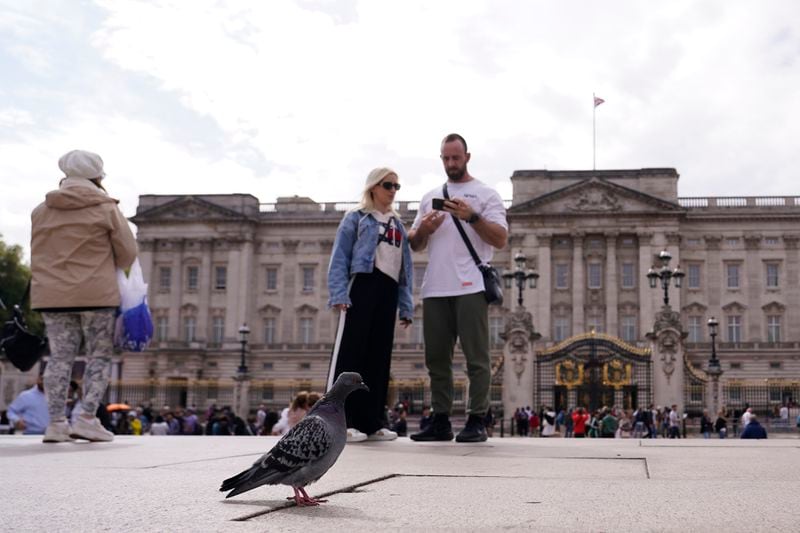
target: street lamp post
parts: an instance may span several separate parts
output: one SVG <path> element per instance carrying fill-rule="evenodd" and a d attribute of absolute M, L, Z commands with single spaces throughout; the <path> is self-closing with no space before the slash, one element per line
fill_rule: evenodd
<path fill-rule="evenodd" d="M 248 370 L 246 363 L 246 352 L 248 340 L 248 336 L 250 332 L 250 330 L 245 322 L 238 330 L 241 347 L 241 354 L 240 365 L 236 371 L 240 374 L 246 374 Z"/>
<path fill-rule="evenodd" d="M 530 289 L 535 289 L 539 275 L 536 271 L 532 269 L 526 270 L 526 263 L 527 259 L 521 250 L 513 257 L 517 268 L 512 272 L 507 272 L 503 274 L 504 282 L 506 289 L 512 289 L 515 280 L 518 291 L 518 304 L 521 308 L 523 304 L 523 291 L 526 286 L 526 280 Z"/>
<path fill-rule="evenodd" d="M 711 356 L 708 362 L 707 374 L 712 378 L 712 403 L 713 415 L 717 414 L 719 406 L 718 404 L 719 390 L 718 385 L 720 376 L 723 372 L 719 359 L 717 357 L 715 340 L 717 333 L 718 321 L 712 316 L 707 322 L 711 339 Z"/>
<path fill-rule="evenodd" d="M 238 330 L 239 337 L 239 341 L 241 345 L 240 358 L 240 364 L 237 370 L 236 376 L 233 377 L 235 385 L 234 392 L 234 404 L 233 408 L 234 412 L 243 419 L 246 419 L 249 412 L 249 400 L 248 402 L 250 378 L 248 374 L 248 368 L 246 364 L 246 356 L 248 337 L 250 330 L 245 322 Z"/>
<path fill-rule="evenodd" d="M 670 283 L 674 281 L 674 286 L 679 289 L 682 287 L 682 280 L 685 275 L 678 265 L 674 270 L 670 270 L 669 263 L 672 257 L 668 251 L 664 250 L 658 255 L 661 262 L 661 268 L 657 270 L 655 266 L 652 266 L 647 273 L 647 277 L 651 288 L 655 289 L 658 285 L 659 279 L 664 292 L 663 300 L 665 308 L 669 306 L 669 301 L 668 290 Z"/>

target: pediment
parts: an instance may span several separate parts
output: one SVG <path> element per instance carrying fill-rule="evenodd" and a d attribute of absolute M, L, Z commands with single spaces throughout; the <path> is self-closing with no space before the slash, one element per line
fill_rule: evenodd
<path fill-rule="evenodd" d="M 682 309 L 685 313 L 690 314 L 698 314 L 703 315 L 707 310 L 706 306 L 698 302 L 692 302 L 689 304 L 685 305 Z"/>
<path fill-rule="evenodd" d="M 135 223 L 160 221 L 164 220 L 175 221 L 222 220 L 243 220 L 247 217 L 233 210 L 194 196 L 185 196 L 136 214 L 131 220 Z"/>
<path fill-rule="evenodd" d="M 679 205 L 627 187 L 613 183 L 601 178 L 594 177 L 532 199 L 526 202 L 513 206 L 508 210 L 509 214 L 547 214 L 570 215 L 599 214 L 637 213 L 660 211 L 677 212 L 683 211 Z"/>
<path fill-rule="evenodd" d="M 263 315 L 275 315 L 280 314 L 281 310 L 280 308 L 271 304 L 267 304 L 260 308 L 259 308 L 258 312 Z"/>

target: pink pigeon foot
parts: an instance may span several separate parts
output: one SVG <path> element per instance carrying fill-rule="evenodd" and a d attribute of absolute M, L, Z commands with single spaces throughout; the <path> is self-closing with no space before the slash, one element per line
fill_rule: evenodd
<path fill-rule="evenodd" d="M 327 502 L 328 500 L 321 499 L 317 499 L 310 497 L 302 487 L 297 488 L 293 487 L 294 493 L 295 493 L 294 497 L 289 497 L 286 499 L 294 499 L 297 506 L 317 506 L 321 503 Z"/>

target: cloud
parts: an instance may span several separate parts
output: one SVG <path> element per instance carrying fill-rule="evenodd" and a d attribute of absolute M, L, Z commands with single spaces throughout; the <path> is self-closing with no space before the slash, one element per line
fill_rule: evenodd
<path fill-rule="evenodd" d="M 322 201 L 356 200 L 368 170 L 381 164 L 396 167 L 405 185 L 398 198 L 413 201 L 443 180 L 437 148 L 444 133 L 458 131 L 468 139 L 473 155 L 470 171 L 510 196 L 509 176 L 517 169 L 590 169 L 592 164 L 592 92 L 607 100 L 596 111 L 597 168 L 675 167 L 681 175 L 681 195 L 792 194 L 796 191 L 794 139 L 799 138 L 797 88 L 800 84 L 797 62 L 800 46 L 800 5 L 790 0 L 763 3 L 755 10 L 748 1 L 672 2 L 659 4 L 625 1 L 602 4 L 587 0 L 564 2 L 460 1 L 388 3 L 316 0 L 259 3 L 201 0 L 189 3 L 100 0 L 94 3 L 54 2 L 6 3 L 0 13 L 0 65 L 5 73 L 0 111 L 0 169 L 4 181 L 25 179 L 29 187 L 15 188 L 0 201 L 0 230 L 13 242 L 27 243 L 28 212 L 57 180 L 56 158 L 77 146 L 101 153 L 109 169 L 109 190 L 121 196 L 127 214 L 132 214 L 139 194 L 250 192 L 266 203 L 295 193 Z"/>

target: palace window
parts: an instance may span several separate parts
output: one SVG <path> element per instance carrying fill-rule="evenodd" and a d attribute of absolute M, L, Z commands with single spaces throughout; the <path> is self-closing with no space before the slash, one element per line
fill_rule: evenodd
<path fill-rule="evenodd" d="M 589 263 L 588 268 L 588 289 L 598 289 L 602 288 L 602 264 L 598 263 Z"/>
<path fill-rule="evenodd" d="M 160 342 L 165 342 L 168 338 L 168 316 L 158 316 L 156 320 L 156 339 Z"/>
<path fill-rule="evenodd" d="M 635 342 L 637 338 L 636 325 L 636 316 L 632 315 L 626 315 L 621 317 L 620 325 L 620 329 L 621 337 L 624 341 L 629 342 Z"/>
<path fill-rule="evenodd" d="M 727 288 L 732 289 L 740 289 L 740 263 L 727 263 L 726 266 L 727 284 Z"/>
<path fill-rule="evenodd" d="M 781 341 L 781 315 L 768 315 L 767 318 L 767 342 L 776 343 Z"/>
<path fill-rule="evenodd" d="M 219 345 L 223 343 L 224 337 L 224 332 L 225 320 L 224 316 L 214 316 L 212 319 L 212 343 Z"/>
<path fill-rule="evenodd" d="M 276 317 L 268 317 L 264 319 L 264 343 L 267 345 L 272 345 L 276 343 Z"/>
<path fill-rule="evenodd" d="M 766 284 L 767 288 L 778 288 L 779 284 L 779 264 L 775 262 L 771 262 L 765 264 L 766 270 Z"/>
<path fill-rule="evenodd" d="M 727 341 L 733 343 L 737 343 L 742 342 L 742 315 L 728 315 L 727 318 Z"/>
<path fill-rule="evenodd" d="M 636 287 L 636 282 L 635 267 L 634 263 L 624 262 L 622 265 L 622 288 L 627 289 L 632 289 Z"/>
<path fill-rule="evenodd" d="M 273 291 L 277 290 L 277 285 L 278 269 L 275 267 L 266 267 L 266 291 Z"/>
<path fill-rule="evenodd" d="M 602 317 L 597 315 L 590 315 L 587 320 L 587 327 L 589 331 L 593 330 L 597 333 L 604 333 L 604 322 Z"/>
<path fill-rule="evenodd" d="M 225 290 L 227 285 L 227 266 L 216 266 L 215 269 L 215 285 L 214 283 L 215 290 Z"/>
<path fill-rule="evenodd" d="M 555 317 L 553 321 L 553 339 L 556 343 L 564 340 L 569 337 L 570 333 L 570 319 L 565 317 Z"/>
<path fill-rule="evenodd" d="M 569 265 L 565 263 L 556 263 L 554 267 L 555 269 L 555 289 L 569 289 Z"/>
<path fill-rule="evenodd" d="M 193 316 L 184 317 L 183 325 L 184 333 L 184 341 L 188 343 L 190 342 L 194 342 L 196 338 L 196 318 Z"/>
<path fill-rule="evenodd" d="M 687 327 L 688 331 L 687 342 L 695 343 L 702 342 L 703 337 L 702 332 L 702 317 L 698 316 L 689 316 L 687 322 Z"/>
<path fill-rule="evenodd" d="M 198 287 L 199 277 L 199 267 L 195 266 L 188 266 L 186 270 L 186 284 L 187 290 L 192 291 L 196 291 Z"/>
<path fill-rule="evenodd" d="M 169 291 L 171 287 L 171 267 L 159 267 L 159 290 L 164 291 Z"/>
<path fill-rule="evenodd" d="M 314 337 L 314 323 L 313 318 L 309 317 L 301 317 L 299 321 L 299 325 L 300 341 L 303 344 L 312 344 Z"/>
<path fill-rule="evenodd" d="M 692 289 L 701 289 L 701 265 L 696 263 L 691 263 L 687 265 L 687 288 Z"/>
<path fill-rule="evenodd" d="M 302 278 L 303 282 L 302 289 L 303 292 L 312 292 L 315 287 L 315 266 L 302 266 Z"/>

